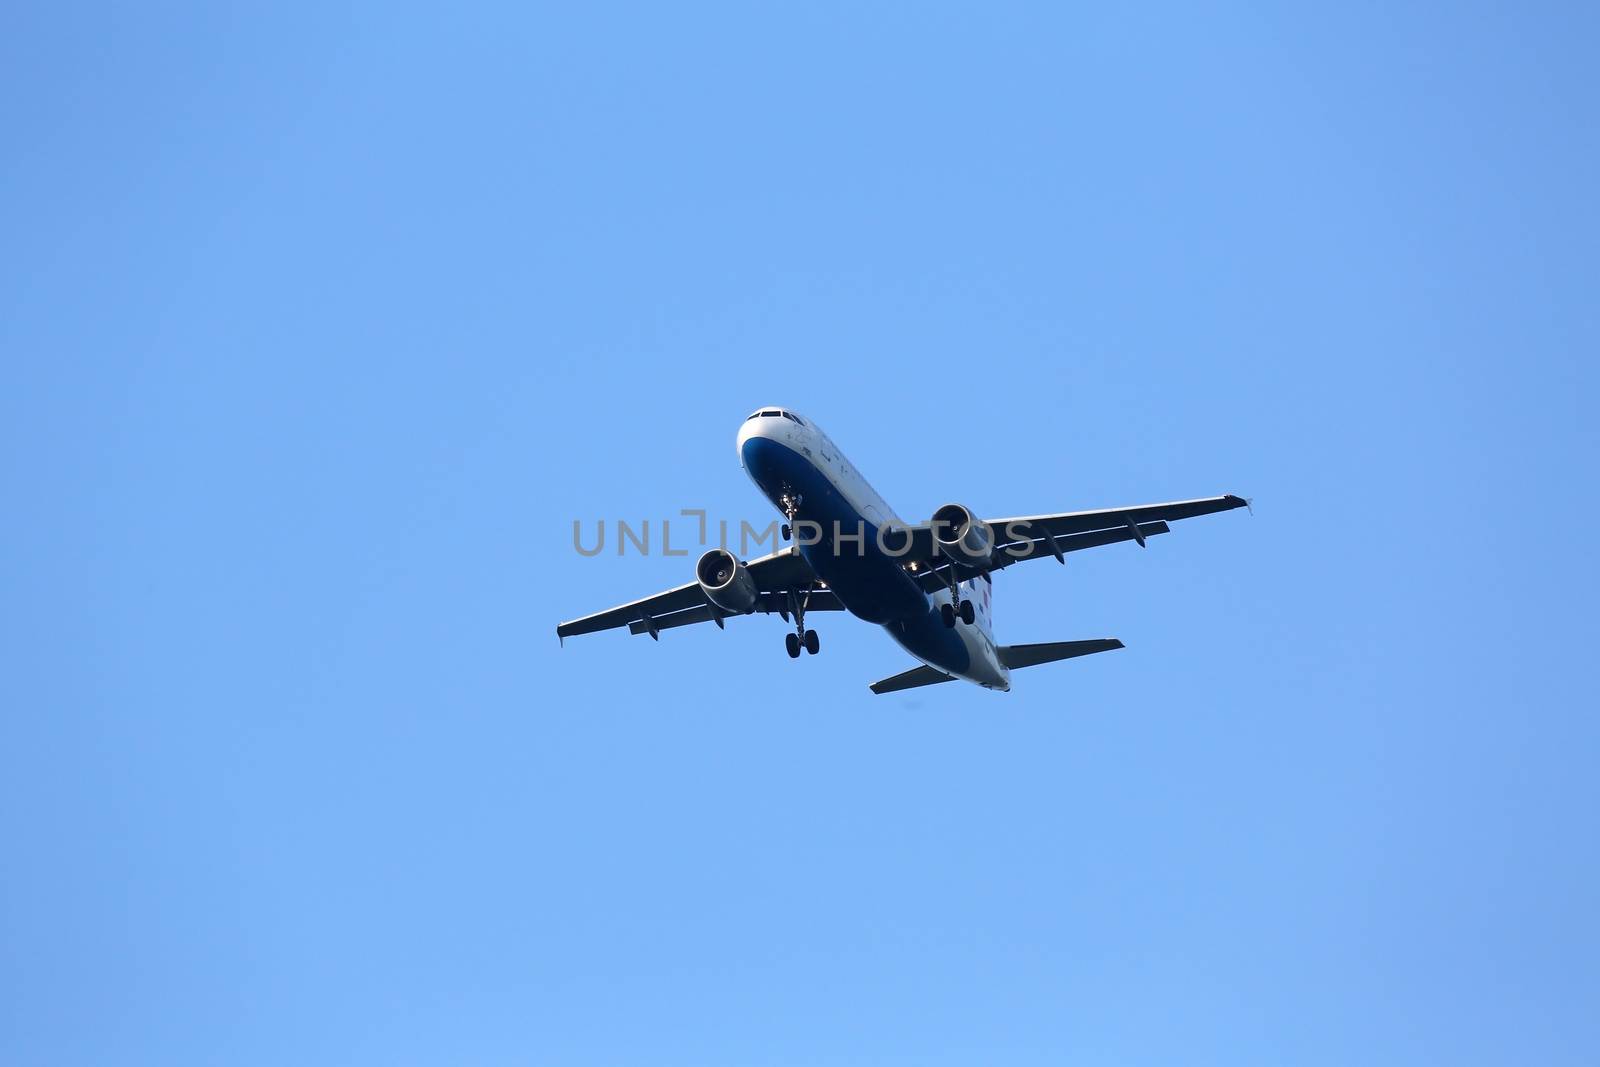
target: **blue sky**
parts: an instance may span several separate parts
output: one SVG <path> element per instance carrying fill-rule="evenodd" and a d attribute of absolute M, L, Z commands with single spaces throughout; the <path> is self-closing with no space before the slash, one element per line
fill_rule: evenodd
<path fill-rule="evenodd" d="M 37 5 L 9 13 L 0 40 L 0 489 L 8 506 L 0 537 L 0 1059 L 12 1064 L 1592 1063 L 1600 997 L 1592 521 L 1597 151 L 1594 13 L 1579 6 L 1359 5 L 1304 11 L 813 5 L 805 10 L 329 7 L 141 10 Z M 1007 571 L 995 592 L 1002 641 L 1122 637 L 1127 651 L 1021 673 L 1005 697 L 957 685 L 874 699 L 866 683 L 912 665 L 884 634 L 846 617 L 822 620 L 823 655 L 790 663 L 775 619 L 643 640 L 609 633 L 556 645 L 555 622 L 687 580 L 688 560 L 573 554 L 571 521 L 660 519 L 688 506 L 762 523 L 771 517 L 732 452 L 740 418 L 775 402 L 815 417 L 907 519 L 955 499 L 993 516 L 1241 492 L 1257 510 L 1185 522 L 1170 537 Z"/>

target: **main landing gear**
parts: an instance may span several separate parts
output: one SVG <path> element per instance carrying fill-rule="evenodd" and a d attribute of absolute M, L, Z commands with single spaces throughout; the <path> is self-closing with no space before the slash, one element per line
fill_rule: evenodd
<path fill-rule="evenodd" d="M 950 569 L 950 584 L 951 602 L 940 605 L 941 622 L 948 628 L 953 628 L 958 618 L 966 625 L 972 625 L 975 620 L 975 611 L 971 600 L 961 600 L 959 582 L 953 566 Z"/>
<path fill-rule="evenodd" d="M 815 655 L 820 651 L 820 642 L 816 631 L 806 629 L 804 623 L 806 602 L 809 598 L 809 589 L 803 598 L 792 590 L 788 594 L 789 606 L 795 625 L 795 631 L 786 635 L 785 645 L 788 656 L 793 659 L 799 657 L 802 647 L 808 654 Z"/>
<path fill-rule="evenodd" d="M 971 626 L 975 620 L 975 612 L 971 601 L 961 601 L 959 608 L 955 608 L 949 603 L 941 604 L 940 609 L 941 620 L 946 627 L 954 628 L 957 618 L 963 623 Z"/>
<path fill-rule="evenodd" d="M 790 658 L 799 658 L 802 647 L 808 653 L 814 655 L 819 652 L 820 644 L 818 636 L 815 630 L 798 630 L 786 635 L 786 649 Z"/>

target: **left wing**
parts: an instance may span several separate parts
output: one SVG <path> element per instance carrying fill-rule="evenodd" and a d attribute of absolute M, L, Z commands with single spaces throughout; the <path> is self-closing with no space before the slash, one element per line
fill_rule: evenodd
<path fill-rule="evenodd" d="M 1035 558 L 1048 558 L 1053 555 L 1064 563 L 1064 554 L 1091 548 L 1165 534 L 1171 528 L 1164 522 L 1138 524 L 1138 533 L 1129 528 L 1008 541 L 993 554 L 989 568 L 991 572 L 1003 569 L 1014 563 Z M 918 568 L 914 575 L 925 592 L 937 592 L 948 587 L 947 560 Z"/>
<path fill-rule="evenodd" d="M 1145 534 L 1140 528 L 1143 524 L 1168 522 L 1245 507 L 1249 504 L 1244 498 L 1230 494 L 1224 496 L 1141 506 L 985 520 L 993 530 L 997 545 L 1002 548 L 1023 540 L 1105 531 L 1126 530 L 1130 538 L 1142 542 Z"/>
<path fill-rule="evenodd" d="M 1049 556 L 1062 561 L 1064 553 L 1131 540 L 1143 545 L 1148 537 L 1169 532 L 1168 522 L 1245 507 L 1249 502 L 1232 494 L 1217 497 L 1129 507 L 982 520 L 990 527 L 994 546 L 989 564 L 975 569 L 998 570 L 1025 559 Z M 901 554 L 938 570 L 947 562 L 935 546 L 932 524 L 924 523 L 889 534 L 886 543 L 897 548 L 907 543 L 899 537 L 909 537 L 909 549 Z M 942 582 L 924 580 L 925 587 L 938 588 Z"/>
<path fill-rule="evenodd" d="M 726 615 L 710 604 L 698 582 L 691 582 L 654 595 L 560 624 L 556 627 L 560 638 L 627 626 L 632 634 L 649 633 L 654 639 L 660 630 L 707 621 L 715 622 L 720 628 Z M 816 579 L 811 567 L 793 545 L 745 564 L 761 595 L 754 611 L 788 614 L 790 594 L 805 598 L 805 611 L 843 610 L 832 591 L 815 589 Z"/>

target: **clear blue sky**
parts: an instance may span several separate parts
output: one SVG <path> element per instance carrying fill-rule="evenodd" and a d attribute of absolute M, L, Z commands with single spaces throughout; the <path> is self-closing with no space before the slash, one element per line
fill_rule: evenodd
<path fill-rule="evenodd" d="M 1597 18 L 1584 6 L 1338 5 L 1292 13 L 1179 5 L 1123 15 L 1040 7 L 620 8 L 155 10 L 29 4 L 8 13 L 0 40 L 0 709 L 0 1060 L 10 1064 L 1590 1064 L 1600 1043 L 1600 849 L 1595 637 Z M 771 516 L 732 451 L 740 418 L 777 402 L 814 416 L 906 518 L 953 500 L 1002 515 L 1241 492 L 1257 504 L 1152 541 L 1014 569 L 997 581 L 996 623 L 1005 642 L 1120 636 L 1127 651 L 1021 673 L 1007 697 L 957 685 L 874 699 L 866 683 L 912 665 L 882 632 L 845 617 L 821 619 L 822 656 L 789 662 L 776 619 L 645 640 L 607 634 L 556 645 L 555 622 L 687 580 L 689 560 L 574 556 L 571 520 L 660 518 L 688 506 L 763 523 Z"/>

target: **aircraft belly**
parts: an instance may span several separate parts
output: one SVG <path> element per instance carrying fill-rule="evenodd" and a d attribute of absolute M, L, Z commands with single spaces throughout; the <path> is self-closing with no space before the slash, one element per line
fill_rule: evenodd
<path fill-rule="evenodd" d="M 802 549 L 813 569 L 851 613 L 867 622 L 885 624 L 926 610 L 927 598 L 910 577 L 892 560 L 870 548 L 865 556 L 856 558 L 850 546 L 846 546 L 843 554 L 835 555 L 831 546 L 822 543 Z"/>
<path fill-rule="evenodd" d="M 878 530 L 815 464 L 789 447 L 769 440 L 755 439 L 746 443 L 742 456 L 747 471 L 775 504 L 785 495 L 800 498 L 796 533 L 797 544 L 814 571 L 850 612 L 867 622 L 882 624 L 927 612 L 928 597 L 893 557 L 884 553 L 877 544 Z M 820 533 L 822 540 L 806 545 L 802 539 Z M 798 524 L 815 523 L 811 529 Z"/>

